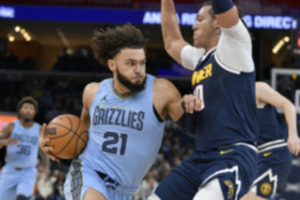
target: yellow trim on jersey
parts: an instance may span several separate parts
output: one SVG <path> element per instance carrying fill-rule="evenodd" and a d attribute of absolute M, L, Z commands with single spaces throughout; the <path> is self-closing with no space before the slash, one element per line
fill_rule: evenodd
<path fill-rule="evenodd" d="M 227 150 L 224 151 L 222 149 L 220 152 L 220 155 L 226 154 L 230 152 L 234 151 L 234 149 L 231 149 Z"/>
<path fill-rule="evenodd" d="M 263 154 L 264 157 L 268 157 L 268 156 L 272 155 L 272 152 L 267 152 Z"/>
<path fill-rule="evenodd" d="M 111 89 L 113 93 L 114 93 L 116 97 L 120 98 L 121 100 L 125 100 L 135 95 L 136 93 L 136 92 L 126 95 L 123 97 L 119 95 L 121 94 L 117 93 L 117 92 L 113 86 L 113 81 L 111 81 L 111 85 L 110 83 L 111 87 Z"/>

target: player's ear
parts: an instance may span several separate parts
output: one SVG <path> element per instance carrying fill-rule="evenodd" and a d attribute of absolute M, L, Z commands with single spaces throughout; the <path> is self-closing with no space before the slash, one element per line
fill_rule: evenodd
<path fill-rule="evenodd" d="M 213 23 L 215 23 L 213 25 L 217 33 L 220 34 L 221 30 L 221 27 L 218 21 L 216 20 L 215 19 Z"/>
<path fill-rule="evenodd" d="M 107 65 L 111 71 L 114 71 L 115 67 L 115 61 L 111 59 L 108 59 L 107 61 Z"/>

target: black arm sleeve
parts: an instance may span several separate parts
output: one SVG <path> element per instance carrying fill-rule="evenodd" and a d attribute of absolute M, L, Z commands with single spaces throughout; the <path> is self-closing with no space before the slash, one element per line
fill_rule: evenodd
<path fill-rule="evenodd" d="M 187 113 L 185 112 L 181 118 L 176 122 L 177 125 L 184 134 L 189 136 L 194 137 L 195 133 L 195 129 L 197 118 L 197 112 L 195 112 L 192 114 Z"/>

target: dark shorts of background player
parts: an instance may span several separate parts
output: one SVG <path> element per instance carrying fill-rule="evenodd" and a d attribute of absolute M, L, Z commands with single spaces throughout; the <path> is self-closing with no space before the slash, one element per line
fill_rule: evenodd
<path fill-rule="evenodd" d="M 257 152 L 248 146 L 242 145 L 233 145 L 225 148 L 207 152 L 199 152 L 195 151 L 189 158 L 171 172 L 159 185 L 155 190 L 155 194 L 159 196 L 163 200 L 192 200 L 195 195 L 198 191 L 199 187 L 203 187 L 207 183 L 214 178 L 218 178 L 223 192 L 224 199 L 229 200 L 238 200 L 247 193 L 255 178 L 257 173 Z"/>
<path fill-rule="evenodd" d="M 284 189 L 284 185 L 287 179 L 292 167 L 292 155 L 289 150 L 287 146 L 282 147 L 262 152 L 258 154 L 258 176 L 259 181 L 255 181 L 255 185 L 257 188 L 257 195 L 263 198 L 269 199 L 275 192 L 280 193 Z M 277 175 L 277 181 L 274 180 L 274 178 L 270 177 L 270 174 L 266 174 L 263 178 L 262 174 L 266 173 L 270 169 L 273 177 Z"/>

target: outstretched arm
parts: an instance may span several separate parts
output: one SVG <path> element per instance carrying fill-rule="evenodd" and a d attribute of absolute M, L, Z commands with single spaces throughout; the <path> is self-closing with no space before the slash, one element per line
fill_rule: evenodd
<path fill-rule="evenodd" d="M 239 20 L 239 18 L 238 11 L 236 7 L 233 3 L 232 0 L 211 0 L 212 6 L 217 20 L 221 27 L 228 28 L 229 28 L 237 24 Z"/>
<path fill-rule="evenodd" d="M 241 72 L 245 72 L 249 73 L 254 71 L 254 63 L 252 57 L 252 45 L 251 38 L 249 32 L 245 26 L 239 18 L 238 10 L 231 0 L 211 0 L 212 6 L 216 16 L 216 18 L 221 27 L 222 33 L 218 45 L 216 56 L 218 62 L 222 67 L 228 71 L 239 74 Z"/>
<path fill-rule="evenodd" d="M 300 140 L 298 136 L 296 118 L 296 113 L 295 106 L 286 98 L 273 89 L 267 84 L 262 82 L 256 82 L 256 97 L 258 101 L 261 101 L 265 103 L 270 104 L 284 111 L 284 116 L 288 126 L 288 145 L 290 152 L 297 156 L 299 154 L 300 150 Z"/>
<path fill-rule="evenodd" d="M 169 55 L 175 60 L 182 65 L 182 63 L 180 55 L 181 51 L 184 46 L 188 45 L 188 43 L 183 39 L 177 19 L 177 17 L 175 7 L 173 0 L 161 0 L 161 24 L 162 32 L 164 43 L 165 48 Z"/>

